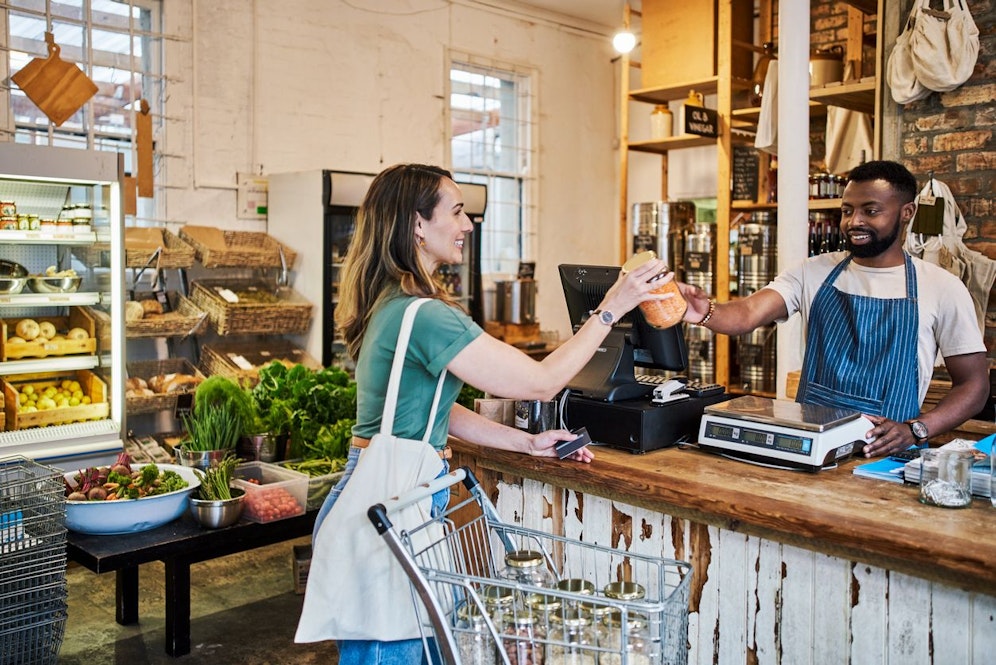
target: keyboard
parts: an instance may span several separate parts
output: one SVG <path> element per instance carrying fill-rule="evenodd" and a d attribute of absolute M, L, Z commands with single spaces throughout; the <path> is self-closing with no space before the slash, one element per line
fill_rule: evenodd
<path fill-rule="evenodd" d="M 686 384 L 681 391 L 693 397 L 703 397 L 717 394 L 725 392 L 725 387 L 720 384 L 691 380 L 681 376 L 669 377 L 662 375 L 635 374 L 635 377 L 638 383 L 650 387 L 656 387 L 672 379 L 681 381 Z"/>

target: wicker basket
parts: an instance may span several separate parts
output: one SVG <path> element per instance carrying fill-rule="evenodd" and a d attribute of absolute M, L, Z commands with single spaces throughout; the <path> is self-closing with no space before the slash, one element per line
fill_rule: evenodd
<path fill-rule="evenodd" d="M 165 228 L 151 228 L 129 227 L 125 229 L 125 242 L 126 268 L 141 268 L 147 266 L 151 268 L 167 269 L 188 268 L 193 266 L 195 258 L 195 250 L 178 236 Z M 157 259 L 153 261 L 156 250 L 161 250 Z"/>
<path fill-rule="evenodd" d="M 291 269 L 296 258 L 296 253 L 265 233 L 224 230 L 212 227 L 186 225 L 180 229 L 180 237 L 194 247 L 198 261 L 205 267 L 283 268 Z"/>
<path fill-rule="evenodd" d="M 197 368 L 184 358 L 171 358 L 162 360 L 136 361 L 125 364 L 128 378 L 140 378 L 146 381 L 156 376 L 172 374 L 184 374 L 191 375 L 203 380 L 204 376 Z M 195 392 L 197 388 L 186 388 L 173 393 L 160 393 L 150 396 L 126 396 L 126 407 L 128 415 L 164 411 L 175 411 L 178 396 L 184 394 Z"/>
<path fill-rule="evenodd" d="M 320 363 L 303 350 L 284 340 L 274 340 L 263 343 L 226 343 L 203 346 L 201 352 L 201 369 L 207 375 L 223 375 L 244 386 L 255 386 L 259 379 L 258 373 L 259 368 L 273 361 L 279 361 L 292 366 L 298 364 L 317 370 L 322 368 Z"/>
<path fill-rule="evenodd" d="M 201 280 L 192 283 L 191 298 L 194 304 L 206 312 L 213 327 L 219 335 L 248 334 L 302 334 L 307 332 L 311 322 L 312 305 L 300 295 L 288 288 L 279 288 L 275 294 L 274 288 L 258 280 Z M 243 299 L 238 302 L 230 302 L 220 295 L 226 289 L 233 293 L 252 291 L 275 295 L 275 302 L 253 302 Z"/>
<path fill-rule="evenodd" d="M 183 337 L 202 333 L 207 325 L 207 313 L 200 309 L 189 299 L 175 292 L 169 292 L 168 297 L 173 311 L 164 314 L 151 316 L 138 320 L 126 322 L 126 339 L 140 338 Z M 85 308 L 88 314 L 95 320 L 99 339 L 104 343 L 109 343 L 110 317 L 106 312 L 93 308 Z M 148 293 L 138 297 L 138 301 L 154 298 L 154 294 Z"/>

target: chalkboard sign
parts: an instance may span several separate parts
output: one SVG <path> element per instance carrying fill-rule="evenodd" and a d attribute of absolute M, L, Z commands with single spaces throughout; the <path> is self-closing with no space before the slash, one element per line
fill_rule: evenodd
<path fill-rule="evenodd" d="M 735 146 L 733 150 L 733 165 L 732 169 L 733 189 L 732 196 L 733 200 L 756 202 L 758 197 L 759 187 L 758 175 L 759 169 L 759 154 L 756 149 L 742 146 Z"/>
<path fill-rule="evenodd" d="M 686 104 L 682 107 L 683 113 L 680 115 L 683 123 L 682 129 L 684 134 L 689 134 L 712 138 L 718 137 L 718 113 L 716 110 L 703 107 Z"/>

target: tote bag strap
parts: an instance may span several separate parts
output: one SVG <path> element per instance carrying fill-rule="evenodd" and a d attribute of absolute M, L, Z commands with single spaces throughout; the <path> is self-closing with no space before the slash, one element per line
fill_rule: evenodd
<path fill-rule="evenodd" d="M 407 305 L 402 321 L 391 370 L 382 418 L 380 433 L 386 435 L 392 434 L 404 361 L 417 312 L 422 305 L 431 300 L 430 298 L 420 298 Z M 447 372 L 445 369 L 440 373 L 422 441 L 428 443 L 434 424 L 444 380 Z"/>

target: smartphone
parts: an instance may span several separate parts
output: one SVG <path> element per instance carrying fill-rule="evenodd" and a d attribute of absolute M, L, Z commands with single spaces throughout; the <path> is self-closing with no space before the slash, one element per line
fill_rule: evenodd
<path fill-rule="evenodd" d="M 576 430 L 572 430 L 572 433 L 576 435 L 576 438 L 556 444 L 555 449 L 559 459 L 563 459 L 569 456 L 575 452 L 585 447 L 591 443 L 591 439 L 585 427 L 581 427 Z"/>

